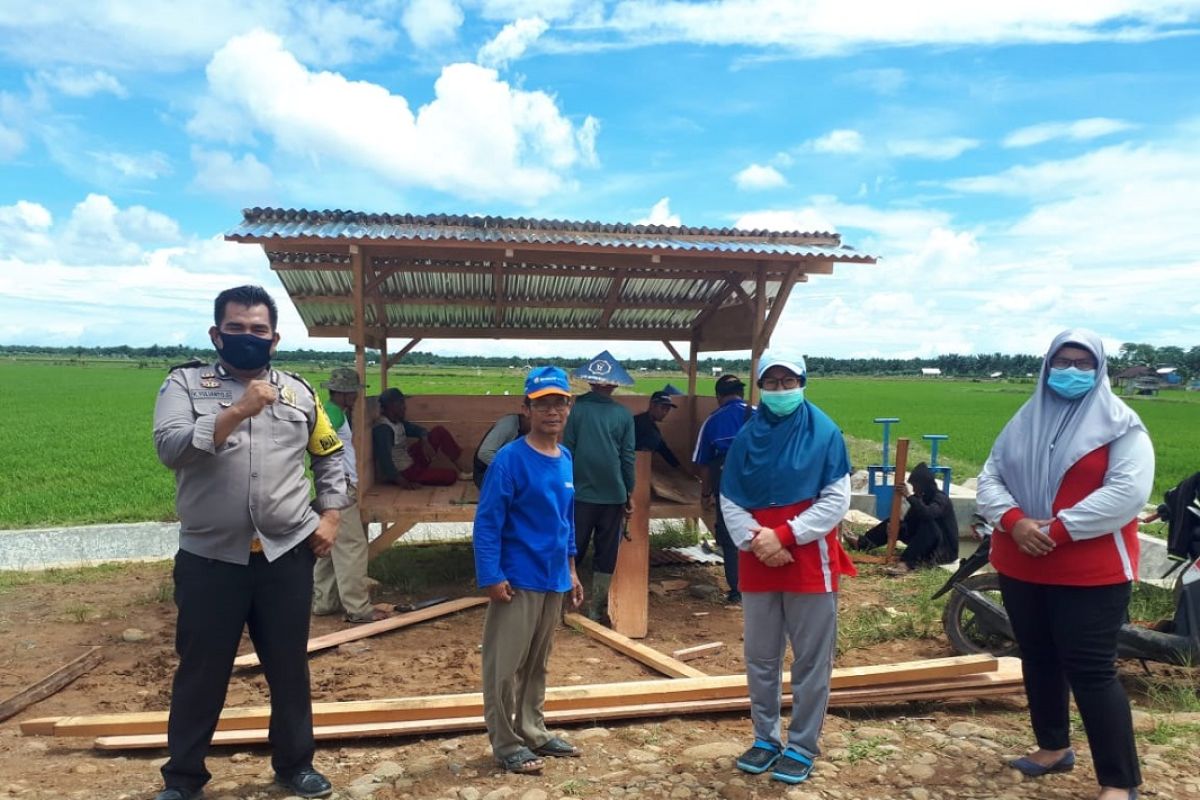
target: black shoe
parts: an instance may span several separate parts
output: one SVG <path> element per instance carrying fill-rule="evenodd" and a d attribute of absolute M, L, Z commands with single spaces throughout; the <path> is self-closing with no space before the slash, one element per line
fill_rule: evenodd
<path fill-rule="evenodd" d="M 738 591 L 729 591 L 726 596 L 725 601 L 727 605 L 736 605 L 742 603 L 742 594 Z"/>
<path fill-rule="evenodd" d="M 287 778 L 277 773 L 275 777 L 275 782 L 291 791 L 298 796 L 306 798 L 320 798 L 329 796 L 333 790 L 331 783 L 320 773 L 310 768 L 306 768 L 298 771 Z"/>
<path fill-rule="evenodd" d="M 162 791 L 156 796 L 155 800 L 194 800 L 201 797 L 203 793 L 203 789 L 189 790 L 189 789 L 174 787 L 176 788 L 167 788 Z"/>

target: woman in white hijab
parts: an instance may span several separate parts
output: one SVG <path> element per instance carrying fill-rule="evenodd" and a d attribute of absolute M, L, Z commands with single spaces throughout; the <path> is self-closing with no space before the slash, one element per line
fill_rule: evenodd
<path fill-rule="evenodd" d="M 1097 800 L 1133 800 L 1141 780 L 1128 700 L 1118 679 L 1115 665 L 1117 634 L 1125 617 L 1139 556 L 1136 516 L 1150 495 L 1154 472 L 1154 455 L 1146 429 L 1136 414 L 1112 393 L 1107 381 L 1106 356 L 1098 334 L 1077 328 L 1057 335 L 1047 352 L 1035 393 L 1008 423 L 996 441 L 978 482 L 978 511 L 995 526 L 990 559 L 1000 576 L 1002 596 L 1021 652 L 1025 686 L 1038 750 L 1009 763 L 1027 776 L 1072 770 L 1076 759 L 1070 743 L 1069 693 L 1073 693 L 1085 728 L 1100 789 Z"/>

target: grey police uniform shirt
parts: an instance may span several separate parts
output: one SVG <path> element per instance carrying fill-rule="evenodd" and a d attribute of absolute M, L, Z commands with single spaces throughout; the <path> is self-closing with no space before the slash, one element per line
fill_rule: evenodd
<path fill-rule="evenodd" d="M 318 528 L 318 512 L 351 506 L 342 463 L 340 442 L 312 388 L 297 376 L 271 368 L 264 376 L 278 391 L 277 401 L 238 425 L 219 448 L 213 443 L 217 414 L 240 399 L 246 387 L 219 364 L 174 368 L 161 387 L 155 407 L 154 438 L 159 460 L 176 473 L 176 509 L 181 521 L 180 549 L 202 557 L 238 564 L 248 564 L 255 532 L 259 535 L 264 555 L 271 562 L 303 541 Z M 306 450 L 310 454 L 317 499 L 310 503 L 304 460 Z"/>

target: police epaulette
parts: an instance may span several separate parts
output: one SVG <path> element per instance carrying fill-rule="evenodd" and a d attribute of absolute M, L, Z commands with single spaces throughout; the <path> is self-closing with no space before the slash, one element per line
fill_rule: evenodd
<path fill-rule="evenodd" d="M 169 368 L 169 373 L 182 368 L 193 368 L 206 366 L 207 362 L 199 359 L 192 359 L 186 362 L 174 365 Z"/>
<path fill-rule="evenodd" d="M 313 398 L 317 398 L 318 396 L 316 391 L 308 381 L 299 374 L 285 370 L 279 370 L 284 374 L 289 376 L 297 380 L 303 384 Z"/>

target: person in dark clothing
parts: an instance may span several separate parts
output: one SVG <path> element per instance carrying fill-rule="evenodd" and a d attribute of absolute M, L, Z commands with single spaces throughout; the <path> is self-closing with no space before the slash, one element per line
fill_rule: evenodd
<path fill-rule="evenodd" d="M 702 506 L 705 510 L 712 509 L 715 517 L 713 531 L 717 544 L 722 548 L 724 573 L 729 589 L 726 599 L 730 603 L 741 603 L 738 575 L 738 549 L 729 534 L 720 504 L 714 500 L 719 493 L 725 456 L 736 435 L 752 415 L 753 410 L 743 399 L 745 385 L 735 374 L 725 374 L 714 385 L 719 407 L 711 413 L 701 426 L 692 460 L 701 469 L 702 485 Z"/>
<path fill-rule="evenodd" d="M 477 488 L 482 489 L 485 474 L 499 450 L 507 444 L 529 433 L 528 417 L 522 413 L 504 415 L 487 431 L 475 451 L 473 458 L 473 480 Z"/>
<path fill-rule="evenodd" d="M 906 545 L 900 557 L 903 564 L 908 570 L 952 562 L 958 557 L 958 526 L 953 506 L 948 496 L 938 488 L 936 477 L 923 461 L 913 469 L 908 478 L 912 491 L 905 485 L 899 490 L 908 501 L 908 506 L 900 525 L 899 540 Z M 856 549 L 865 550 L 886 545 L 888 520 L 884 520 L 858 539 L 855 545 Z"/>
<path fill-rule="evenodd" d="M 663 390 L 652 393 L 647 411 L 634 416 L 635 432 L 635 450 L 657 452 L 672 468 L 681 469 L 681 463 L 664 440 L 658 426 L 676 406 L 669 395 Z"/>

